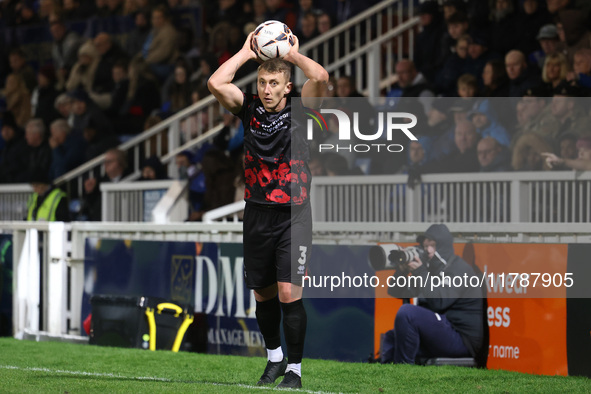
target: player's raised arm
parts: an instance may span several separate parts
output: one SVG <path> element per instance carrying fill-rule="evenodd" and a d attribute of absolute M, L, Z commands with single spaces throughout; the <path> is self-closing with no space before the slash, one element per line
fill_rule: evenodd
<path fill-rule="evenodd" d="M 329 77 L 328 72 L 319 64 L 313 60 L 299 52 L 299 42 L 296 36 L 296 40 L 295 44 L 284 58 L 284 60 L 288 61 L 300 68 L 308 79 L 304 84 L 302 88 L 301 95 L 303 104 L 307 107 L 317 108 L 322 103 L 318 100 L 315 100 L 315 98 L 326 96 L 326 90 Z"/>
<path fill-rule="evenodd" d="M 249 60 L 257 60 L 257 56 L 251 49 L 250 45 L 253 33 L 250 33 L 247 38 L 242 48 L 237 53 L 218 68 L 208 81 L 208 87 L 210 91 L 222 105 L 226 109 L 235 114 L 239 112 L 243 103 L 243 95 L 240 89 L 232 83 L 237 70 Z"/>

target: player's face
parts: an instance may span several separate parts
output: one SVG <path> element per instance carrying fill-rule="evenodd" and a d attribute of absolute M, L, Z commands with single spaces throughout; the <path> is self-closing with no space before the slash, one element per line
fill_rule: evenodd
<path fill-rule="evenodd" d="M 290 93 L 292 85 L 291 82 L 287 81 L 285 74 L 281 73 L 271 73 L 264 71 L 260 71 L 258 75 L 257 91 L 265 109 L 270 112 L 279 112 L 285 107 L 286 101 L 286 95 Z"/>

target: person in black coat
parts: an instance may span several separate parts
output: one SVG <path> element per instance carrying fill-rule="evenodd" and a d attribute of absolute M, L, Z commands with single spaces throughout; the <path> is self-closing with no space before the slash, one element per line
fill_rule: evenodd
<path fill-rule="evenodd" d="M 55 87 L 56 78 L 53 66 L 45 66 L 40 69 L 37 76 L 38 85 L 33 92 L 32 99 L 34 117 L 42 119 L 47 129 L 52 122 L 60 117 L 59 113 L 55 108 L 55 101 L 59 94 L 58 90 Z"/>
<path fill-rule="evenodd" d="M 446 30 L 437 1 L 428 1 L 419 5 L 419 14 L 422 31 L 417 35 L 414 53 L 414 60 L 416 67 L 425 77 L 428 81 L 433 82 L 436 74 L 438 66 L 437 62 L 441 55 L 442 46 L 441 45 L 441 38 Z"/>
<path fill-rule="evenodd" d="M 477 172 L 481 169 L 478 160 L 476 148 L 479 138 L 479 136 L 473 124 L 466 120 L 456 123 L 454 138 L 457 151 L 453 152 L 437 161 L 431 162 L 422 168 L 422 173 L 454 173 Z"/>
<path fill-rule="evenodd" d="M 27 154 L 28 148 L 23 134 L 23 130 L 19 128 L 15 121 L 14 116 L 8 111 L 3 113 L 2 118 L 2 127 L 1 134 L 4 141 L 4 146 L 0 152 L 0 183 L 21 183 L 27 181 L 27 165 L 28 167 Z"/>
<path fill-rule="evenodd" d="M 33 118 L 27 122 L 25 130 L 25 137 L 27 144 L 26 156 L 28 165 L 27 166 L 28 176 L 36 171 L 37 167 L 45 170 L 48 177 L 52 159 L 52 152 L 46 138 L 46 130 L 43 121 L 39 118 Z"/>
<path fill-rule="evenodd" d="M 396 264 L 394 276 L 397 284 L 407 282 L 408 286 L 389 287 L 388 294 L 398 298 L 420 297 L 418 305 L 404 303 L 397 312 L 393 329 L 384 335 L 381 352 L 381 362 L 408 363 L 413 365 L 418 358 L 447 357 L 470 357 L 479 358 L 482 351 L 488 351 L 486 344 L 485 307 L 482 288 L 470 286 L 472 276 L 478 278 L 473 267 L 454 253 L 453 236 L 445 224 L 434 224 L 429 227 L 425 233 L 417 238 L 420 247 L 424 252 L 423 256 L 416 254 L 411 260 Z M 452 285 L 430 286 L 437 281 L 429 278 L 439 278 L 443 282 L 446 276 Z M 419 286 L 422 282 L 427 282 L 427 286 Z M 459 283 L 456 278 L 465 278 Z M 411 278 L 417 281 L 406 280 Z"/>

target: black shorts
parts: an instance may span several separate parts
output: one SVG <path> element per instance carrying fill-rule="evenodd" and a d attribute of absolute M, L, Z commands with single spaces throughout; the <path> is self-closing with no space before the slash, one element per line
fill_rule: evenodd
<path fill-rule="evenodd" d="M 265 207 L 257 204 L 247 203 L 244 212 L 243 229 L 244 267 L 245 282 L 248 288 L 255 289 L 265 288 L 277 282 L 292 283 L 301 286 L 310 256 L 312 241 L 312 221 L 310 204 L 291 207 Z"/>

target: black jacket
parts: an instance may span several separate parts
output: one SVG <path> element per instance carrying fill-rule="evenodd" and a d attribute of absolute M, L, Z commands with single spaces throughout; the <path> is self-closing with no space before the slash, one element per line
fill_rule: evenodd
<path fill-rule="evenodd" d="M 479 353 L 483 345 L 484 333 L 484 301 L 482 297 L 482 290 L 478 287 L 448 285 L 430 288 L 430 277 L 444 275 L 451 278 L 467 275 L 468 279 L 476 274 L 470 265 L 454 253 L 453 244 L 453 236 L 445 224 L 433 224 L 425 233 L 425 237 L 436 241 L 436 250 L 443 263 L 434 264 L 435 257 L 429 262 L 425 263 L 411 273 L 415 276 L 419 276 L 429 285 L 403 289 L 393 287 L 389 289 L 390 295 L 401 298 L 419 297 L 419 305 L 437 313 L 444 314 L 462 338 L 473 357 Z M 396 272 L 395 276 L 405 274 Z"/>

